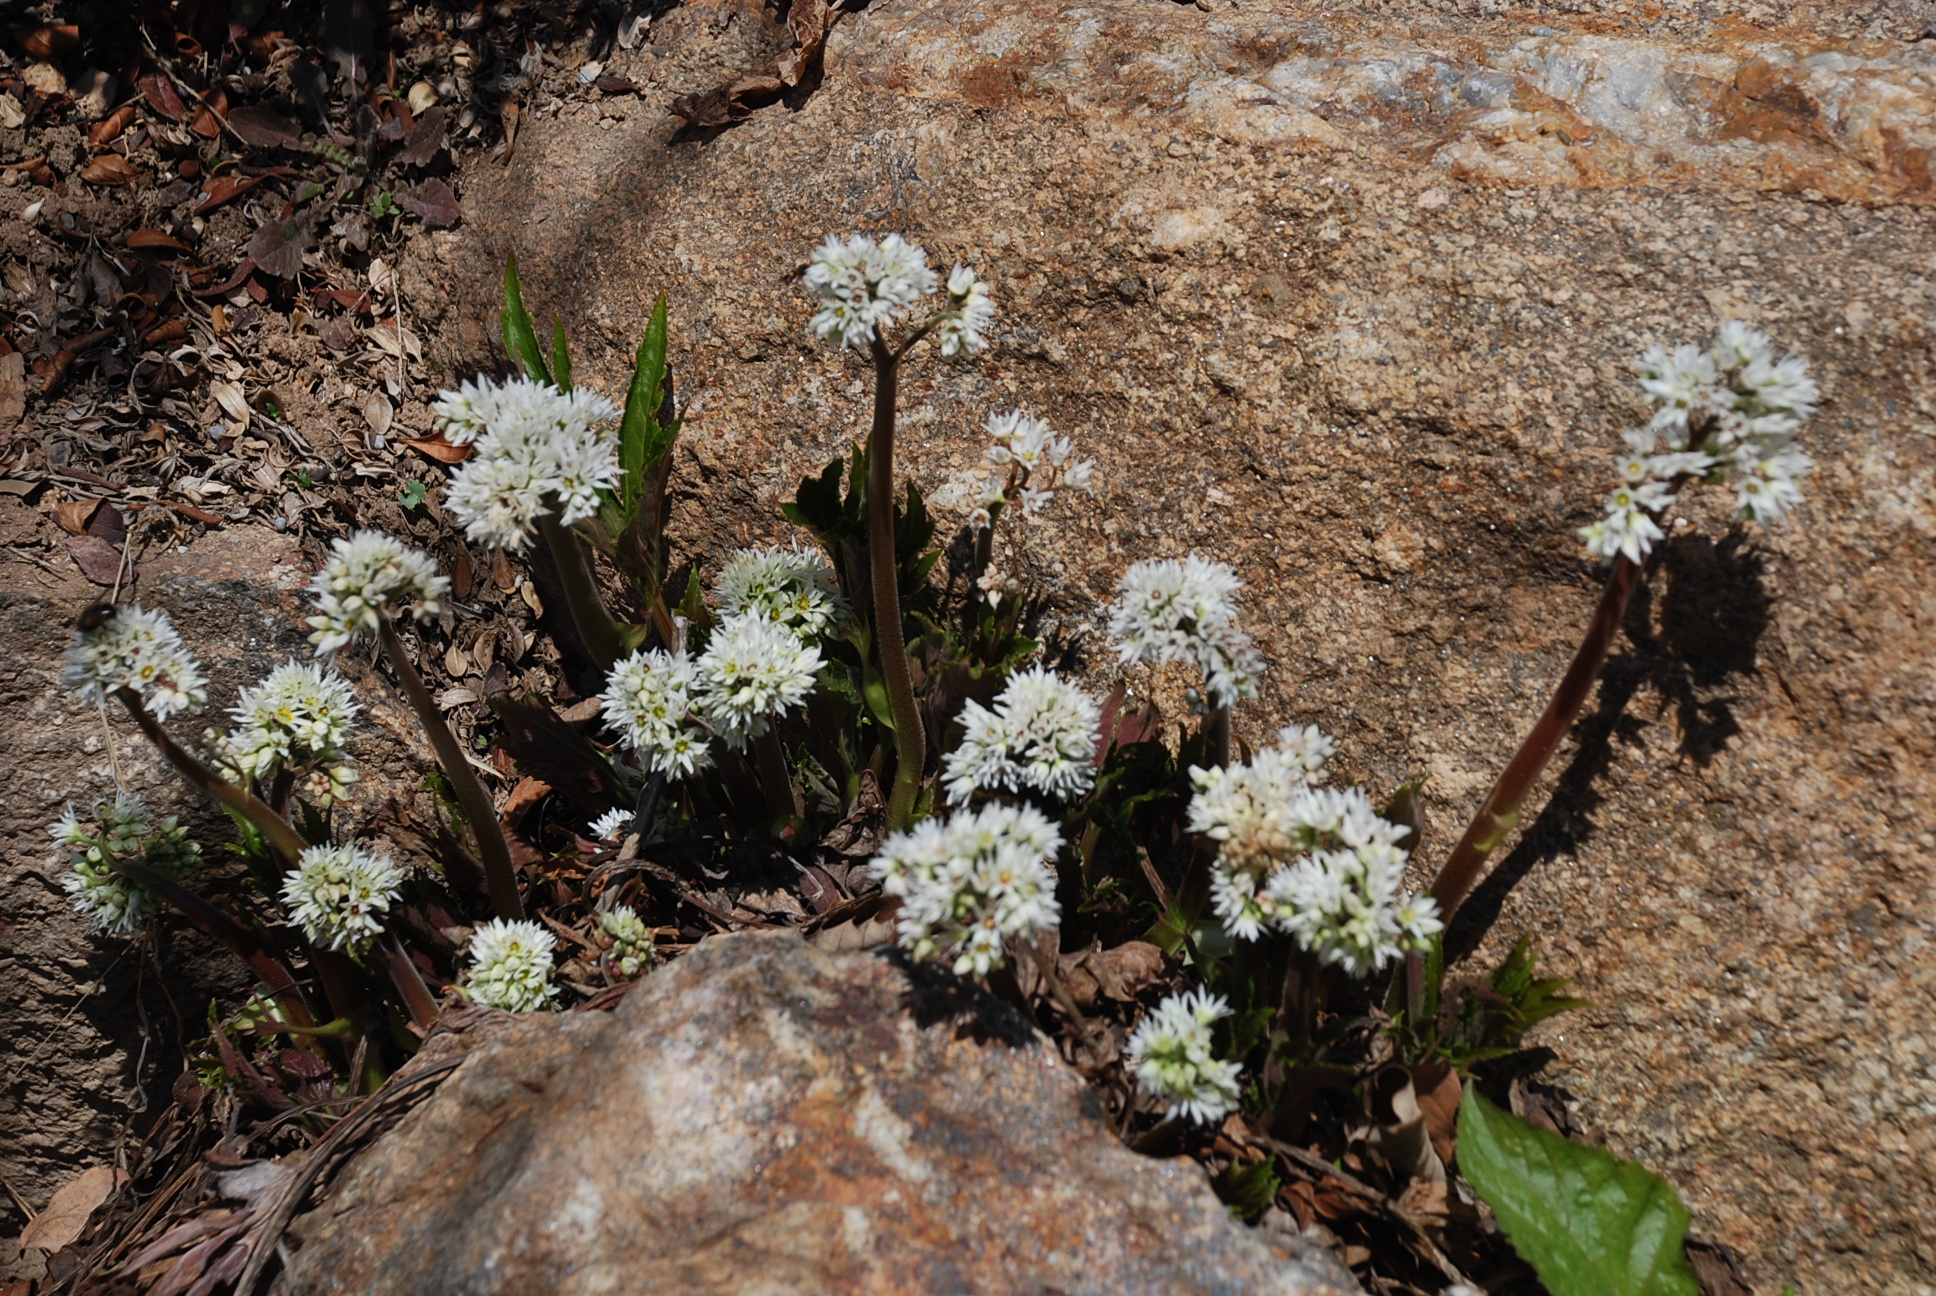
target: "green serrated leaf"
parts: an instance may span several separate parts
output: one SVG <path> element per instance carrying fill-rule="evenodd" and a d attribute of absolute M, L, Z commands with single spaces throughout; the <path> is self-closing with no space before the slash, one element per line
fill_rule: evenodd
<path fill-rule="evenodd" d="M 1266 1160 L 1247 1164 L 1232 1163 L 1212 1179 L 1212 1184 L 1219 1198 L 1234 1215 L 1243 1220 L 1255 1219 L 1273 1204 L 1281 1181 L 1275 1173 L 1271 1161 Z"/>
<path fill-rule="evenodd" d="M 1643 1167 L 1540 1128 L 1490 1104 L 1468 1082 L 1458 1116 L 1458 1164 L 1462 1173 L 1495 1212 L 1510 1242 L 1554 1296 L 1698 1296 L 1699 1288 L 1681 1249 L 1690 1217 L 1671 1185 Z"/>
<path fill-rule="evenodd" d="M 537 337 L 532 318 L 523 304 L 521 288 L 514 255 L 507 257 L 502 325 L 506 350 L 523 368 L 528 376 L 546 382 L 553 380 Z"/>

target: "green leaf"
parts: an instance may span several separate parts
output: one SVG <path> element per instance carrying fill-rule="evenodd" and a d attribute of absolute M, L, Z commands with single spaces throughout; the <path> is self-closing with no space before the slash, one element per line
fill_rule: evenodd
<path fill-rule="evenodd" d="M 1212 1185 L 1218 1196 L 1235 1217 L 1250 1221 L 1263 1214 L 1274 1202 L 1280 1182 L 1269 1159 L 1248 1164 L 1232 1163 L 1213 1178 Z"/>
<path fill-rule="evenodd" d="M 628 507 L 636 498 L 634 482 L 648 464 L 653 464 L 669 451 L 676 438 L 679 420 L 670 416 L 665 397 L 669 329 L 667 299 L 661 293 L 636 352 L 634 371 L 620 428 L 621 464 L 627 477 Z"/>
<path fill-rule="evenodd" d="M 398 496 L 399 502 L 405 509 L 414 509 L 423 505 L 427 498 L 427 487 L 422 480 L 412 480 L 404 485 Z"/>
<path fill-rule="evenodd" d="M 569 391 L 571 387 L 571 364 L 568 353 L 568 346 L 562 319 L 554 321 L 551 368 L 555 385 L 562 391 Z"/>
<path fill-rule="evenodd" d="M 528 376 L 549 383 L 552 377 L 536 334 L 533 320 L 523 304 L 521 288 L 514 253 L 507 260 L 504 288 L 504 304 L 502 322 L 504 340 L 507 352 L 520 363 Z"/>
<path fill-rule="evenodd" d="M 1537 1127 L 1490 1104 L 1468 1082 L 1458 1117 L 1458 1166 L 1480 1196 L 1493 1208 L 1510 1242 L 1554 1296 L 1698 1296 L 1699 1289 L 1681 1250 L 1690 1217 L 1671 1186 L 1643 1167 Z"/>

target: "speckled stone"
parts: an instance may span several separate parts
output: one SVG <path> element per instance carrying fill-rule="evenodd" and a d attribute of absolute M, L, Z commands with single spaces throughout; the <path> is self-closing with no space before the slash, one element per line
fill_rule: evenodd
<path fill-rule="evenodd" d="M 720 936 L 642 982 L 612 1013 L 521 1018 L 475 1050 L 429 1102 L 353 1161 L 324 1207 L 297 1223 L 301 1245 L 280 1288 L 287 1293 L 583 1293 L 648 1290 L 667 1293 L 952 1292 L 994 1295 L 1046 1291 L 1107 1296 L 1242 1292 L 1341 1296 L 1358 1288 L 1316 1244 L 1256 1233 L 1232 1221 L 1194 1162 L 1141 1158 L 1115 1140 L 1090 1089 L 1011 1008 L 949 979 L 910 973 L 884 956 L 821 953 L 790 932 Z"/>
<path fill-rule="evenodd" d="M 1932 355 L 1931 44 L 1903 6 L 1599 4 L 1506 19 L 1454 3 L 1339 6 L 1260 0 L 1210 12 L 1154 1 L 879 0 L 835 29 L 822 86 L 726 132 L 681 131 L 662 104 L 718 78 L 729 3 L 678 9 L 654 26 L 653 50 L 613 66 L 651 84 L 607 129 L 566 111 L 527 122 L 510 168 L 465 176 L 466 226 L 412 255 L 405 278 L 451 369 L 496 362 L 491 293 L 505 253 L 516 248 L 536 310 L 576 321 L 585 372 L 611 392 L 656 293 L 670 293 L 676 367 L 691 410 L 676 474 L 675 538 L 709 574 L 732 546 L 784 533 L 775 505 L 866 428 L 868 377 L 856 359 L 812 342 L 797 273 L 828 231 L 895 229 L 989 279 L 1002 307 L 995 347 L 967 365 L 918 356 L 908 377 L 903 463 L 955 526 L 979 480 L 981 418 L 1017 404 L 1043 416 L 1099 460 L 1095 499 L 1061 501 L 1009 549 L 1012 566 L 1048 584 L 1061 628 L 1084 637 L 1098 679 L 1111 675 L 1101 609 L 1130 561 L 1200 550 L 1237 566 L 1271 673 L 1237 725 L 1253 742 L 1292 719 L 1336 733 L 1344 772 L 1378 790 L 1427 776 L 1425 862 L 1440 859 L 1562 671 L 1600 585 L 1575 536 L 1612 482 L 1619 430 L 1639 417 L 1629 364 L 1647 343 L 1703 340 L 1720 317 L 1746 318 L 1809 357 L 1826 393 L 1808 442 L 1821 464 L 1799 523 L 1731 534 L 1712 497 L 1690 506 L 1706 534 L 1677 541 L 1617 647 L 1603 687 L 1473 910 L 1480 962 L 1526 929 L 1596 1005 L 1542 1032 L 1585 1123 L 1677 1183 L 1703 1230 L 1742 1249 L 1759 1288 L 1926 1293 L 1936 1260 L 1936 960 L 1936 777 L 1936 370 Z"/>

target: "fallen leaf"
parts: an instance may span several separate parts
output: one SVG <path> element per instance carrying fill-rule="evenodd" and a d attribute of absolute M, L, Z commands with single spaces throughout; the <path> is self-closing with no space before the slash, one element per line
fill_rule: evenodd
<path fill-rule="evenodd" d="M 80 46 L 80 32 L 77 24 L 44 25 L 20 34 L 22 49 L 32 58 L 45 60 L 62 59 Z"/>
<path fill-rule="evenodd" d="M 593 84 L 602 94 L 613 95 L 635 93 L 641 92 L 642 88 L 638 83 L 628 78 L 608 75 L 596 77 Z"/>
<path fill-rule="evenodd" d="M 0 357 L 0 434 L 9 434 L 17 427 L 25 412 L 26 405 L 25 358 L 22 352 L 15 351 Z"/>
<path fill-rule="evenodd" d="M 94 124 L 89 131 L 90 147 L 103 148 L 133 124 L 136 113 L 136 105 L 127 102 L 103 120 Z"/>
<path fill-rule="evenodd" d="M 198 107 L 190 128 L 193 132 L 206 138 L 214 138 L 220 134 L 222 121 L 228 116 L 228 105 L 226 95 L 219 87 L 209 93 Z"/>
<path fill-rule="evenodd" d="M 245 424 L 249 421 L 252 412 L 242 388 L 237 384 L 223 380 L 215 380 L 210 385 L 211 392 L 224 412 L 234 419 Z"/>
<path fill-rule="evenodd" d="M 1451 1164 L 1455 1158 L 1458 1111 L 1462 1095 L 1462 1084 L 1456 1071 L 1447 1063 L 1431 1063 L 1409 1068 L 1417 1108 L 1424 1118 L 1434 1150 L 1445 1164 Z"/>
<path fill-rule="evenodd" d="M 253 105 L 246 105 L 236 108 L 228 117 L 228 124 L 237 136 L 251 144 L 268 147 L 296 147 L 302 143 L 302 131 L 292 122 L 271 110 Z"/>
<path fill-rule="evenodd" d="M 203 200 L 197 207 L 194 214 L 203 215 L 233 200 L 261 183 L 267 177 L 257 176 L 242 176 L 230 173 L 212 179 L 203 193 Z"/>
<path fill-rule="evenodd" d="M 501 815 L 506 822 L 511 822 L 553 790 L 550 784 L 532 777 L 525 777 L 514 787 L 507 800 Z"/>
<path fill-rule="evenodd" d="M 86 524 L 86 532 L 103 540 L 119 549 L 124 545 L 127 535 L 127 525 L 125 516 L 119 507 L 109 504 L 96 510 Z"/>
<path fill-rule="evenodd" d="M 397 155 L 397 160 L 408 165 L 423 166 L 429 164 L 445 146 L 445 110 L 441 107 L 433 106 L 424 111 L 415 121 L 403 147 Z"/>
<path fill-rule="evenodd" d="M 126 246 L 132 250 L 158 250 L 169 251 L 185 255 L 190 253 L 191 249 L 179 240 L 161 231 L 153 229 L 139 229 L 129 233 L 126 237 Z"/>
<path fill-rule="evenodd" d="M 1700 1287 L 1702 1296 L 1754 1296 L 1754 1291 L 1743 1274 L 1738 1253 L 1724 1244 L 1690 1235 L 1684 1241 L 1684 1253 Z"/>
<path fill-rule="evenodd" d="M 1142 990 L 1153 984 L 1163 976 L 1165 970 L 1164 955 L 1158 947 L 1147 942 L 1132 940 L 1113 948 L 1095 952 L 1088 960 L 1089 971 L 1096 977 L 1100 991 L 1104 996 L 1123 1002 L 1134 1000 Z"/>
<path fill-rule="evenodd" d="M 519 594 L 523 602 L 529 607 L 533 614 L 541 617 L 544 613 L 544 606 L 534 584 L 528 580 L 521 583 L 519 587 Z"/>
<path fill-rule="evenodd" d="M 121 552 L 119 548 L 94 535 L 68 536 L 65 542 L 69 552 L 84 576 L 97 585 L 110 586 L 114 584 L 121 565 Z"/>
<path fill-rule="evenodd" d="M 775 66 L 779 76 L 788 86 L 797 86 L 819 60 L 825 43 L 830 12 L 827 0 L 792 0 L 787 17 L 788 25 L 796 40 L 796 49 L 780 58 Z"/>
<path fill-rule="evenodd" d="M 95 156 L 79 174 L 83 181 L 104 187 L 130 185 L 141 178 L 140 172 L 124 158 L 114 152 Z"/>
<path fill-rule="evenodd" d="M 261 271 L 280 278 L 293 278 L 302 269 L 304 252 L 316 242 L 313 218 L 305 212 L 287 219 L 270 221 L 255 232 L 243 250 Z"/>
<path fill-rule="evenodd" d="M 418 438 L 400 438 L 400 443 L 418 451 L 439 462 L 449 465 L 465 462 L 474 452 L 474 445 L 455 445 L 439 437 L 422 437 Z"/>
<path fill-rule="evenodd" d="M 98 499 L 82 499 L 62 502 L 56 506 L 56 520 L 62 529 L 74 536 L 89 534 L 88 523 L 104 501 Z"/>
<path fill-rule="evenodd" d="M 398 197 L 400 205 L 420 218 L 429 228 L 447 228 L 456 225 L 461 215 L 457 198 L 446 182 L 436 177 L 422 182 L 412 190 L 402 192 Z"/>
<path fill-rule="evenodd" d="M 468 688 L 456 687 L 446 691 L 437 698 L 439 709 L 448 711 L 458 706 L 479 701 L 479 695 Z"/>
<path fill-rule="evenodd" d="M 24 106 L 12 93 L 0 93 L 0 128 L 16 129 L 25 123 Z"/>
<path fill-rule="evenodd" d="M 185 107 L 168 78 L 158 71 L 139 77 L 137 87 L 150 106 L 161 116 L 170 121 L 177 121 L 185 114 Z"/>
<path fill-rule="evenodd" d="M 20 1235 L 19 1245 L 22 1250 L 33 1248 L 52 1254 L 73 1243 L 80 1235 L 92 1214 L 125 1178 L 116 1167 L 103 1165 L 90 1168 L 57 1190 L 46 1207 L 30 1221 Z"/>
<path fill-rule="evenodd" d="M 373 433 L 380 437 L 386 435 L 393 420 L 394 410 L 389 400 L 380 394 L 374 394 L 365 405 L 362 412 Z"/>

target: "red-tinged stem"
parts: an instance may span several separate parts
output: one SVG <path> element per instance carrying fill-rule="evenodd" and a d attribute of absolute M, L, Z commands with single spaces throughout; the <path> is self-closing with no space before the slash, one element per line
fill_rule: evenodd
<path fill-rule="evenodd" d="M 896 772 L 887 808 L 887 827 L 892 830 L 905 829 L 911 821 L 922 781 L 926 756 L 926 734 L 913 690 L 906 650 L 898 588 L 898 565 L 894 539 L 893 509 L 895 495 L 893 465 L 899 362 L 877 335 L 872 346 L 876 377 L 874 414 L 869 446 L 868 512 L 872 594 L 882 673 L 895 726 Z"/>
<path fill-rule="evenodd" d="M 489 894 L 498 917 L 515 921 L 524 917 L 515 868 L 491 798 L 476 777 L 455 738 L 408 657 L 390 622 L 384 621 L 379 631 L 381 645 L 434 749 L 470 826 L 482 857 Z"/>
<path fill-rule="evenodd" d="M 1616 562 L 1582 641 L 1546 709 L 1498 779 L 1433 883 L 1431 893 L 1447 923 L 1474 887 L 1489 856 L 1516 827 L 1526 799 L 1545 766 L 1578 717 L 1602 669 L 1630 601 L 1642 578 L 1643 568 L 1623 557 Z"/>
<path fill-rule="evenodd" d="M 774 826 L 781 825 L 800 813 L 802 807 L 797 803 L 777 730 L 770 725 L 765 732 L 752 740 L 760 782 L 766 799 L 768 816 Z"/>
<path fill-rule="evenodd" d="M 394 931 L 386 934 L 381 946 L 382 957 L 415 1027 L 426 1034 L 441 1014 L 437 1003 Z"/>
<path fill-rule="evenodd" d="M 286 868 L 293 867 L 308 845 L 281 816 L 245 788 L 229 782 L 178 745 L 147 710 L 138 696 L 131 689 L 116 690 L 116 695 L 145 735 L 184 778 L 215 800 L 246 820 L 259 831 Z"/>

